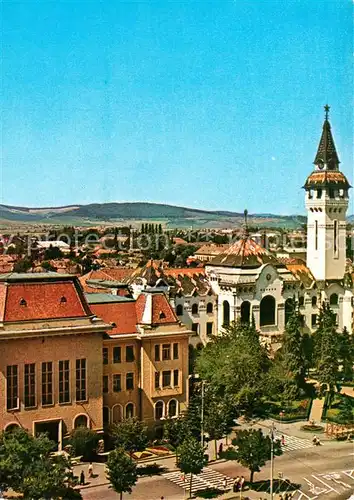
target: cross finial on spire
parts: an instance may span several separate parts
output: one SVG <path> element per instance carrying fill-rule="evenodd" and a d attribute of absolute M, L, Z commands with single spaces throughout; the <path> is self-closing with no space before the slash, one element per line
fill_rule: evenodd
<path fill-rule="evenodd" d="M 325 113 L 325 118 L 326 122 L 328 120 L 328 116 L 330 108 L 330 107 L 327 103 L 324 107 Z"/>
<path fill-rule="evenodd" d="M 244 211 L 244 217 L 243 230 L 242 232 L 244 237 L 247 238 L 248 238 L 249 234 L 248 227 L 248 211 L 246 208 Z"/>

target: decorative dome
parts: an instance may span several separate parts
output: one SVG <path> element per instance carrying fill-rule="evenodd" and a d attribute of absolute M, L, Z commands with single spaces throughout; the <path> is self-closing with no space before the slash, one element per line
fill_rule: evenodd
<path fill-rule="evenodd" d="M 257 243 L 247 235 L 231 245 L 227 251 L 216 256 L 209 264 L 210 265 L 230 267 L 251 268 L 256 268 L 269 263 L 279 267 L 279 261 L 268 251 Z"/>
<path fill-rule="evenodd" d="M 315 171 L 308 177 L 304 186 L 305 189 L 323 187 L 327 187 L 342 188 L 347 189 L 351 187 L 347 179 L 343 173 L 339 171 L 331 170 L 324 171 Z"/>

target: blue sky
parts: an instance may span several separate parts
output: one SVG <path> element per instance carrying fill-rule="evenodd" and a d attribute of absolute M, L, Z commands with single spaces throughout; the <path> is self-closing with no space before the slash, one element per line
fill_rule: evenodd
<path fill-rule="evenodd" d="M 2 124 L 1 202 L 14 205 L 43 206 L 112 201 L 152 201 L 209 209 L 243 210 L 246 206 L 250 212 L 304 213 L 302 186 L 311 169 L 323 122 L 323 106 L 327 101 L 331 106 L 330 119 L 343 170 L 353 182 L 353 0 L 306 0 L 130 1 L 2 1 L 2 79 L 1 92 Z"/>

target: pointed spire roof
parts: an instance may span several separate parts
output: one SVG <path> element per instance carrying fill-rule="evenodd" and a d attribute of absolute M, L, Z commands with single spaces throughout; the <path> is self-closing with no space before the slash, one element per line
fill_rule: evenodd
<path fill-rule="evenodd" d="M 317 152 L 314 162 L 315 165 L 328 165 L 330 170 L 338 170 L 338 166 L 340 162 L 337 154 L 335 145 L 331 130 L 331 126 L 328 117 L 330 107 L 327 104 L 324 108 L 325 110 L 325 118 L 322 133 Z"/>

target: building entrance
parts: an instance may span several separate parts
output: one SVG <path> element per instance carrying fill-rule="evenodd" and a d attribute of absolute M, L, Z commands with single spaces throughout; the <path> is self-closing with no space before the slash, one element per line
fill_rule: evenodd
<path fill-rule="evenodd" d="M 46 434 L 50 440 L 54 442 L 56 446 L 55 447 L 56 450 L 61 449 L 62 437 L 62 428 L 60 420 L 51 421 L 35 422 L 35 435 L 42 434 Z"/>

